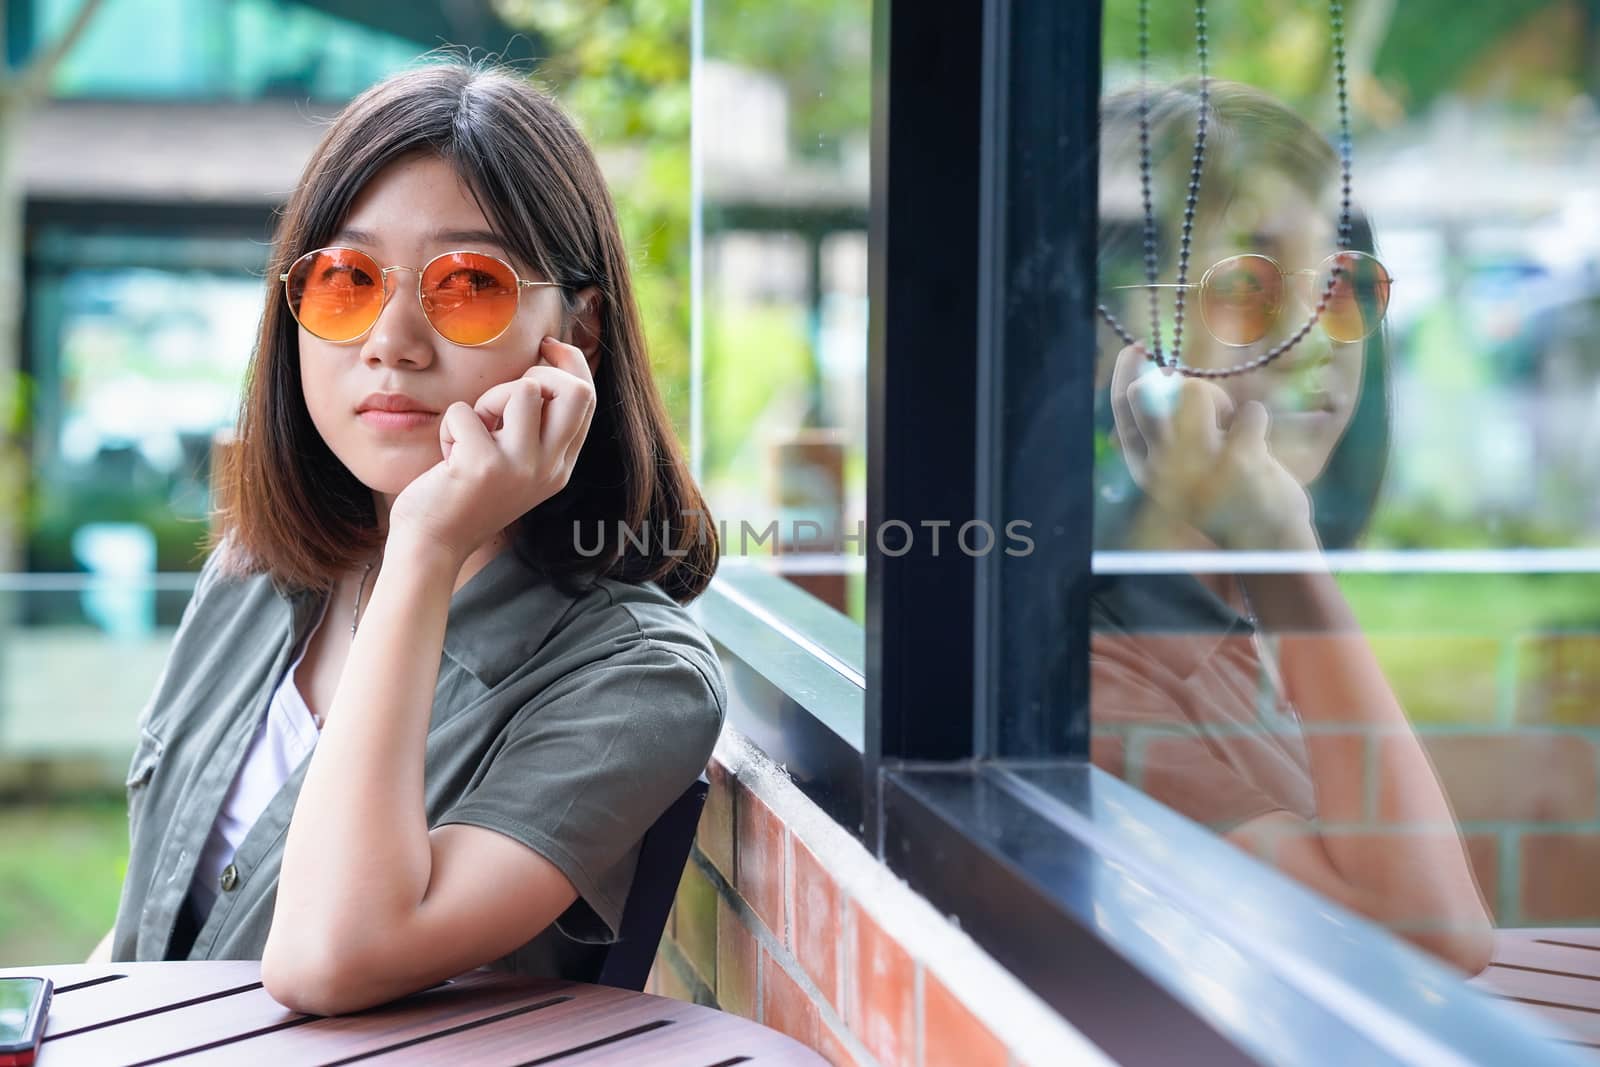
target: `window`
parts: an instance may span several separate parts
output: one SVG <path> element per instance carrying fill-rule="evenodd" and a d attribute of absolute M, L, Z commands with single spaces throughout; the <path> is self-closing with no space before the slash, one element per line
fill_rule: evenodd
<path fill-rule="evenodd" d="M 694 73 L 696 131 L 697 357 L 693 382 L 692 451 L 713 514 L 721 524 L 725 568 L 754 567 L 780 575 L 860 623 L 864 609 L 865 457 L 870 74 L 870 17 L 866 5 L 829 0 L 751 14 L 747 6 L 723 0 L 704 3 Z"/>
<path fill-rule="evenodd" d="M 1422 1061 L 1445 1053 L 1496 1062 L 1557 1055 L 1446 964 L 1470 961 L 1487 926 L 1467 845 L 1449 813 L 1419 805 L 1384 823 L 1399 798 L 1379 792 L 1378 759 L 1416 770 L 1430 747 L 1410 720 L 1322 736 L 1272 699 L 1274 644 L 1299 659 L 1295 695 L 1336 710 L 1375 669 L 1360 654 L 1376 621 L 1404 626 L 1415 601 L 1371 607 L 1324 544 L 1217 545 L 1118 541 L 1132 476 L 1110 477 L 1138 453 L 1114 432 L 1113 389 L 1118 343 L 1104 359 L 1095 306 L 1148 298 L 1145 257 L 1136 127 L 1131 167 L 1115 122 L 1101 139 L 1102 68 L 1109 111 L 1126 79 L 1133 3 L 1096 6 L 1004 3 L 878 7 L 871 271 L 868 525 L 893 519 L 1024 524 L 1021 550 L 868 555 L 865 834 L 889 864 L 1113 1056 L 1297 1062 Z M 1192 276 L 1240 252 L 1265 252 L 1205 291 L 1157 289 L 1156 319 L 1171 335 L 1182 291 L 1191 351 L 1248 349 L 1264 335 L 1241 338 L 1252 286 L 1280 285 L 1286 305 L 1334 252 L 1372 252 L 1381 212 L 1362 198 L 1374 179 L 1357 170 L 1349 248 L 1339 248 L 1337 180 L 1329 223 L 1328 182 L 1279 181 L 1247 196 L 1234 190 L 1272 171 L 1228 161 L 1262 130 L 1213 130 L 1211 185 L 1197 193 Z M 1318 16 L 1241 2 L 1213 10 L 1214 75 L 1256 83 L 1246 122 L 1325 130 L 1337 114 L 1306 73 L 1328 78 L 1326 35 L 1315 45 Z M 1237 748 L 1280 773 L 1304 744 L 1307 762 L 1335 766 L 1323 749 L 1354 741 L 1377 752 L 1355 780 L 1299 781 L 1319 841 L 1280 820 L 1286 803 L 1274 795 L 1210 819 L 1224 833 L 1265 815 L 1280 869 L 1196 824 L 1183 799 L 1223 806 L 1240 792 L 1231 778 L 1191 779 L 1201 756 L 1234 770 Z M 1424 897 L 1367 882 L 1364 893 L 1311 877 L 1368 850 L 1453 860 Z M 1156 285 L 1174 285 L 1192 143 L 1155 130 L 1156 183 L 1177 176 L 1177 194 L 1157 193 L 1156 259 Z M 1280 531 L 1291 517 L 1355 523 L 1371 480 L 1294 511 L 1304 486 L 1291 473 L 1244 484 L 1266 498 L 1247 532 Z M 1339 401 L 1331 383 L 1297 378 L 1282 387 L 1295 406 L 1281 422 L 1283 462 L 1313 468 L 1310 439 Z M 1237 716 L 1219 724 L 1172 716 L 1127 724 L 1164 669 L 1177 705 L 1209 695 Z M 1365 350 L 1375 267 L 1354 255 L 1329 264 L 1367 287 L 1338 305 L 1346 346 Z M 1371 92 L 1380 16 L 1425 37 L 1430 18 L 1362 5 L 1355 94 Z M 1261 595 L 1229 616 L 1218 611 L 1204 578 L 1255 563 L 1266 576 Z M 1259 666 L 1220 695 L 1186 678 L 1234 645 Z M 1153 80 L 1174 77 L 1177 15 L 1152 27 Z M 1339 156 L 1268 136 L 1298 179 Z M 1333 374 L 1332 341 L 1321 340 L 1303 373 Z M 1357 115 L 1357 162 L 1370 159 L 1381 140 Z M 1376 826 L 1331 821 L 1356 804 L 1370 804 Z M 1301 79 L 1281 87 L 1262 83 L 1269 59 Z M 1168 391 L 1212 396 L 1223 387 L 1179 378 Z M 1244 391 L 1215 408 L 1259 420 Z M 1185 784 L 1184 792 L 1149 789 L 1152 768 Z M 1390 63 L 1430 63 L 1402 38 Z M 1215 414 L 1196 421 L 1200 441 L 1221 432 Z M 1268 109 L 1257 97 L 1289 93 L 1294 106 Z M 1247 621 L 1277 611 L 1278 633 Z M 1399 294 L 1407 270 L 1383 260 Z M 1440 620 L 1461 620 L 1461 609 L 1439 601 Z M 1191 473 L 1202 482 L 1221 462 L 1210 458 Z M 1356 549 L 1367 572 L 1386 558 Z M 1381 595 L 1404 587 L 1374 578 Z M 1490 66 L 1473 75 L 1501 85 Z"/>
<path fill-rule="evenodd" d="M 1096 386 L 1091 680 L 1094 762 L 1395 933 L 1473 973 L 1492 948 L 1487 929 L 1596 923 L 1596 709 L 1588 706 L 1596 667 L 1584 653 L 1597 617 L 1595 474 L 1588 443 L 1598 373 L 1587 355 L 1600 331 L 1600 238 L 1590 166 L 1596 151 L 1591 57 L 1570 43 L 1593 31 L 1593 12 L 1563 3 L 1513 13 L 1483 4 L 1455 10 L 1456 42 L 1447 48 L 1420 9 L 1353 6 L 1345 27 L 1353 202 L 1342 220 L 1338 80 L 1328 7 L 1237 2 L 1210 11 L 1208 135 L 1196 150 L 1200 90 L 1192 11 L 1179 4 L 1150 26 L 1147 106 L 1153 229 L 1141 207 L 1137 4 L 1107 7 L 1099 272 L 1102 318 Z M 1170 351 L 1183 296 L 1183 361 L 1212 369 L 1255 359 L 1293 338 L 1325 289 L 1333 294 L 1318 324 L 1268 366 L 1211 382 L 1164 374 L 1108 322 L 1151 347 L 1153 314 Z M 1182 278 L 1183 217 L 1193 203 L 1192 255 Z M 1326 270 L 1342 254 L 1349 269 L 1336 281 Z M 1198 188 L 1190 180 L 1194 155 L 1204 156 Z M 1154 276 L 1142 260 L 1154 241 Z"/>

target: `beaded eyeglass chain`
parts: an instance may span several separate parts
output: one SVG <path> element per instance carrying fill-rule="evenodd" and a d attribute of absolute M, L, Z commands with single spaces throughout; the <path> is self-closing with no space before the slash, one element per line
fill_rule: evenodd
<path fill-rule="evenodd" d="M 1137 340 L 1103 303 L 1097 306 L 1098 313 L 1126 344 L 1141 348 L 1154 364 L 1184 376 L 1215 379 L 1243 374 L 1266 366 L 1298 344 L 1318 322 L 1331 299 L 1344 267 L 1335 265 L 1310 317 L 1291 337 L 1254 359 L 1226 368 L 1199 368 L 1181 364 L 1182 342 L 1192 230 L 1204 161 L 1209 104 L 1209 76 L 1205 0 L 1195 0 L 1196 40 L 1200 80 L 1200 102 L 1180 240 L 1172 348 L 1169 356 L 1162 348 L 1158 288 L 1150 288 L 1151 347 Z M 1149 45 L 1148 0 L 1138 0 L 1138 39 L 1140 74 L 1139 133 L 1141 198 L 1144 215 L 1143 238 L 1144 265 L 1147 286 L 1158 285 L 1157 225 L 1153 206 L 1148 95 Z M 1343 8 L 1341 0 L 1328 0 L 1338 108 L 1341 204 L 1337 235 L 1338 250 L 1348 252 L 1351 239 L 1351 166 L 1352 152 L 1346 71 Z"/>

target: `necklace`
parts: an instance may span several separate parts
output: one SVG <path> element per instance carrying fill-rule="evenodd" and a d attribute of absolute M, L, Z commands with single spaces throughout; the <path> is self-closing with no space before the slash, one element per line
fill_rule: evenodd
<path fill-rule="evenodd" d="M 360 601 L 366 580 L 371 571 L 374 564 L 369 560 L 358 585 L 350 630 L 352 638 L 356 635 L 360 609 Z"/>
<path fill-rule="evenodd" d="M 1214 379 L 1235 376 L 1266 366 L 1298 344 L 1320 319 L 1332 297 L 1345 267 L 1335 265 L 1310 317 L 1291 337 L 1253 360 L 1224 368 L 1200 368 L 1182 365 L 1181 359 L 1187 278 L 1193 224 L 1205 154 L 1209 101 L 1208 45 L 1205 0 L 1195 0 L 1196 46 L 1200 78 L 1200 101 L 1180 239 L 1172 350 L 1169 356 L 1163 349 L 1159 319 L 1157 230 L 1152 198 L 1149 108 L 1147 91 L 1149 58 L 1148 0 L 1140 0 L 1138 7 L 1138 40 L 1140 73 L 1139 130 L 1141 198 L 1144 214 L 1143 247 L 1146 282 L 1150 289 L 1151 345 L 1143 344 L 1101 303 L 1096 311 L 1126 344 L 1141 348 L 1155 365 L 1189 377 Z M 1341 179 L 1341 204 L 1337 235 L 1338 250 L 1348 251 L 1351 238 L 1351 174 L 1352 142 L 1349 117 L 1342 1 L 1328 0 L 1340 131 L 1338 150 Z"/>

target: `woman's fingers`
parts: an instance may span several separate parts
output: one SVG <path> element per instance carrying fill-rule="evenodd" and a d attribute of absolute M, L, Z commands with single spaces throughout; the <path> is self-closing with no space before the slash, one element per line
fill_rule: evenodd
<path fill-rule="evenodd" d="M 1198 449 L 1207 454 L 1215 452 L 1220 446 L 1223 432 L 1233 416 L 1233 403 L 1224 390 L 1213 383 L 1193 378 L 1184 378 L 1178 389 L 1172 420 L 1172 436 L 1178 446 L 1187 449 Z"/>
<path fill-rule="evenodd" d="M 532 369 L 544 372 L 541 378 L 556 394 L 546 407 L 542 444 L 551 456 L 559 455 L 564 466 L 569 470 L 576 461 L 592 417 L 595 404 L 595 387 L 582 350 L 547 336 L 542 343 L 541 353 L 549 363 L 549 367 Z"/>
<path fill-rule="evenodd" d="M 502 424 L 499 434 L 501 447 L 514 461 L 537 462 L 542 454 L 540 439 L 547 408 L 543 390 L 537 382 L 525 377 L 504 385 L 508 387 L 502 414 Z"/>
<path fill-rule="evenodd" d="M 1143 437 L 1137 424 L 1129 391 L 1136 382 L 1146 359 L 1143 349 L 1135 345 L 1128 345 L 1119 351 L 1114 363 L 1109 396 L 1119 445 L 1130 466 L 1130 472 L 1137 476 L 1141 465 L 1148 452 L 1148 443 Z"/>
<path fill-rule="evenodd" d="M 1266 436 L 1270 426 L 1270 417 L 1266 408 L 1261 402 L 1253 400 L 1245 403 L 1233 418 L 1224 442 L 1224 448 L 1231 452 L 1240 453 L 1246 450 L 1258 449 L 1264 452 L 1267 448 Z"/>
<path fill-rule="evenodd" d="M 1163 411 L 1165 390 L 1159 385 L 1153 386 L 1149 379 L 1142 378 L 1130 385 L 1125 395 L 1128 416 L 1136 439 L 1138 456 L 1146 460 L 1161 448 L 1167 436 L 1167 417 Z"/>
<path fill-rule="evenodd" d="M 495 428 L 494 439 L 507 458 L 521 465 L 533 464 L 568 471 L 575 462 L 591 420 L 595 404 L 594 389 L 586 361 L 579 350 L 548 337 L 541 343 L 541 356 L 545 362 L 529 368 L 519 378 L 493 386 L 481 395 L 472 409 L 483 423 Z"/>
<path fill-rule="evenodd" d="M 465 455 L 456 457 L 458 464 L 463 457 L 481 460 L 487 459 L 495 446 L 489 431 L 475 409 L 462 401 L 457 401 L 447 407 L 440 420 L 440 439 L 442 455 L 445 460 L 450 460 L 454 452 L 461 451 Z"/>

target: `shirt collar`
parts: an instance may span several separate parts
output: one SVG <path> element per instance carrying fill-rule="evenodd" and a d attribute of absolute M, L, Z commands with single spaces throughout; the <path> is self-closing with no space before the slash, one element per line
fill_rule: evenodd
<path fill-rule="evenodd" d="M 531 659 L 575 601 L 529 567 L 510 545 L 499 552 L 451 596 L 442 652 L 491 689 L 499 685 L 514 669 Z M 328 594 L 309 589 L 286 591 L 278 591 L 289 603 L 295 641 L 302 640 L 317 619 Z"/>
<path fill-rule="evenodd" d="M 1181 677 L 1188 677 L 1211 659 L 1226 638 L 1253 634 L 1253 624 L 1201 582 L 1187 574 L 1138 574 L 1094 577 L 1091 587 L 1090 606 L 1091 633 L 1163 639 L 1159 643 L 1165 666 Z"/>

